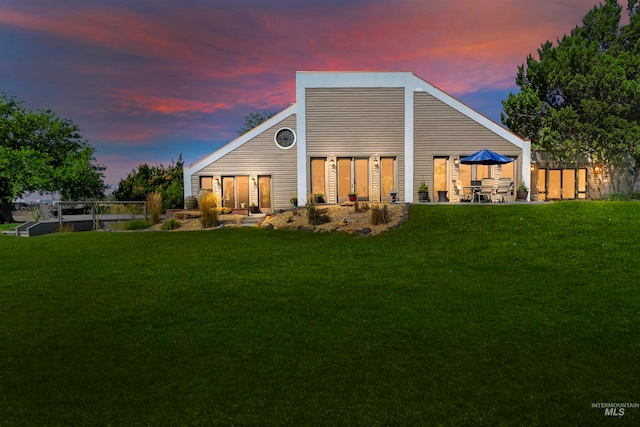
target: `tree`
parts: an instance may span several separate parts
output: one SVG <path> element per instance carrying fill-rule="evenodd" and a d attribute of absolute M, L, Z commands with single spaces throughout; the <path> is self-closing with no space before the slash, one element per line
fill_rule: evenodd
<path fill-rule="evenodd" d="M 12 200 L 34 191 L 49 192 L 59 192 L 64 199 L 101 198 L 107 187 L 104 183 L 104 167 L 95 163 L 94 148 L 81 137 L 79 127 L 70 120 L 57 117 L 51 110 L 30 111 L 24 108 L 23 103 L 3 93 L 0 96 L 0 223 L 14 222 L 11 214 Z"/>
<path fill-rule="evenodd" d="M 184 162 L 180 153 L 177 163 L 173 163 L 166 168 L 161 164 L 157 166 L 150 166 L 145 163 L 139 165 L 137 169 L 132 170 L 127 176 L 119 182 L 118 188 L 114 193 L 116 200 L 131 200 L 144 201 L 149 193 L 158 192 L 162 195 L 163 205 L 164 209 L 180 208 L 183 206 L 184 198 L 184 185 L 183 170 Z"/>
<path fill-rule="evenodd" d="M 238 135 L 243 135 L 275 115 L 276 113 L 270 111 L 266 111 L 261 113 L 252 113 L 245 117 L 245 124 L 243 128 L 237 131 Z"/>
<path fill-rule="evenodd" d="M 640 13 L 640 0 L 629 0 L 626 8 L 631 21 L 628 25 L 620 26 L 622 8 L 616 0 L 607 0 L 605 4 L 594 7 L 583 19 L 583 25 L 575 28 L 554 46 L 549 40 L 538 49 L 538 59 L 528 56 L 525 64 L 518 67 L 516 82 L 520 89 L 518 94 L 511 94 L 503 104 L 502 122 L 512 131 L 531 140 L 534 145 L 547 151 L 557 160 L 571 163 L 583 155 L 590 162 L 606 165 L 613 170 L 625 159 L 631 158 L 640 166 Z"/>

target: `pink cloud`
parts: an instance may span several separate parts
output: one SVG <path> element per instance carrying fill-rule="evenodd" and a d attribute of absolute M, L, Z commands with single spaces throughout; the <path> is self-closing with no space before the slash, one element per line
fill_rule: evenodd
<path fill-rule="evenodd" d="M 30 58 L 47 58 L 41 62 L 32 59 L 31 68 L 20 73 L 20 60 L 12 59 L 16 75 L 27 76 L 20 84 L 38 94 L 50 92 L 54 110 L 63 104 L 74 118 L 79 114 L 86 123 L 88 137 L 109 146 L 154 146 L 158 140 L 175 140 L 178 145 L 194 139 L 220 142 L 232 140 L 245 114 L 263 110 L 277 111 L 295 100 L 295 70 L 339 71 L 411 71 L 455 97 L 478 91 L 513 88 L 517 67 L 546 40 L 554 41 L 575 27 L 596 2 L 589 0 L 541 0 L 534 2 L 507 0 L 487 0 L 458 3 L 439 0 L 397 0 L 329 2 L 263 2 L 162 2 L 143 10 L 136 0 L 115 3 L 103 2 L 41 2 L 39 7 L 30 7 L 36 0 L 0 5 L 0 25 L 3 31 L 39 36 L 24 42 L 34 51 Z M 56 88 L 60 71 L 64 73 L 65 87 Z M 108 161 L 125 162 L 126 155 Z"/>
<path fill-rule="evenodd" d="M 113 100 L 111 107 L 115 110 L 125 114 L 134 115 L 140 115 L 148 112 L 166 115 L 191 112 L 213 113 L 217 111 L 231 108 L 226 102 L 208 102 L 170 97 L 148 95 L 132 89 L 120 89 L 104 94 L 104 96 Z"/>

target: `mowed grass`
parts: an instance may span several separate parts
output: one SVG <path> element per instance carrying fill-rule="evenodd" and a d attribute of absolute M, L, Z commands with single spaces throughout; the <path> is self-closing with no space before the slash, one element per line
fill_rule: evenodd
<path fill-rule="evenodd" d="M 398 230 L 373 237 L 240 228 L 180 233 L 68 233 L 31 238 L 0 236 L 0 426 L 29 425 L 563 425 L 639 424 L 640 409 L 627 409 L 623 418 L 605 416 L 592 402 L 639 402 L 640 312 L 640 203 L 608 202 L 567 202 L 539 205 L 481 206 L 412 206 L 410 220 Z"/>

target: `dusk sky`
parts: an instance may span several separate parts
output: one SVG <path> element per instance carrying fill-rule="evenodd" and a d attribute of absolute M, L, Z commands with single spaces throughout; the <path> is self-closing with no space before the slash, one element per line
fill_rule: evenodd
<path fill-rule="evenodd" d="M 71 119 L 83 129 L 83 135 L 96 149 L 97 162 L 107 166 L 106 181 L 115 188 L 120 180 L 140 163 L 169 165 L 181 152 L 187 167 L 236 138 L 247 114 L 269 110 L 277 113 L 295 101 L 295 71 L 410 71 L 499 123 L 502 100 L 517 89 L 514 79 L 518 66 L 546 40 L 555 41 L 580 23 L 583 16 L 598 3 L 594 0 L 478 0 L 456 1 L 430 0 L 104 0 L 0 0 L 0 90 L 23 101 L 28 109 L 51 109 L 59 116 Z"/>

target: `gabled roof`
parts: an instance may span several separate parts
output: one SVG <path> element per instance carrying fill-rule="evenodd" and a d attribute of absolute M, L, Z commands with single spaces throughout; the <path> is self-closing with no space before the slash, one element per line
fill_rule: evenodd
<path fill-rule="evenodd" d="M 303 88 L 342 87 L 404 87 L 414 92 L 426 92 L 489 130 L 520 148 L 524 148 L 525 140 L 452 96 L 411 72 L 313 72 L 303 71 L 296 74 L 296 90 L 299 96 Z M 185 169 L 196 171 L 205 167 L 246 143 L 275 124 L 297 113 L 297 103 L 294 103 L 284 110 L 264 122 L 255 128 Z"/>
<path fill-rule="evenodd" d="M 267 130 L 276 123 L 277 123 L 295 114 L 296 114 L 297 108 L 296 104 L 291 104 L 289 107 L 265 121 L 248 132 L 240 136 L 206 157 L 193 164 L 184 170 L 192 170 L 197 171 L 205 167 L 253 139 L 253 138 Z"/>
<path fill-rule="evenodd" d="M 460 101 L 447 93 L 412 73 L 417 80 L 424 83 L 425 88 L 416 88 L 417 91 L 423 90 L 476 122 L 522 149 L 523 147 L 523 141 L 529 141 L 524 139 Z"/>
<path fill-rule="evenodd" d="M 411 92 L 426 92 L 447 105 L 501 137 L 522 149 L 525 140 L 452 96 L 411 72 L 309 72 L 303 71 L 296 74 L 296 84 L 298 97 L 303 94 L 305 88 L 325 88 L 402 87 Z"/>

